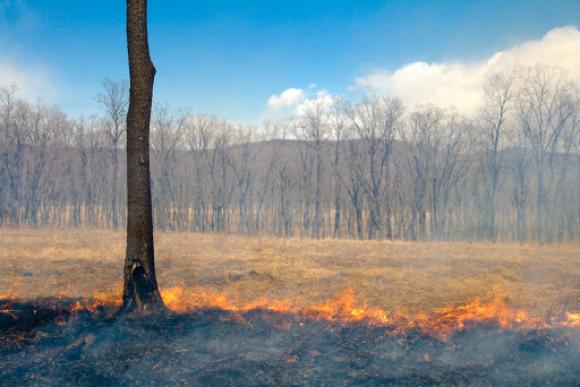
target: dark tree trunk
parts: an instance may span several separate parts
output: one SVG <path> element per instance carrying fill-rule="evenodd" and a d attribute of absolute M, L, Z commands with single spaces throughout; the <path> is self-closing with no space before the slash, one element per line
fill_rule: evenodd
<path fill-rule="evenodd" d="M 149 155 L 149 134 L 154 76 L 155 70 L 149 54 L 147 31 L 147 0 L 127 0 L 127 29 L 130 75 L 130 97 L 127 121 L 127 207 L 127 246 L 124 270 L 123 311 L 152 311 L 164 308 L 156 280 L 154 261 L 153 231 Z"/>

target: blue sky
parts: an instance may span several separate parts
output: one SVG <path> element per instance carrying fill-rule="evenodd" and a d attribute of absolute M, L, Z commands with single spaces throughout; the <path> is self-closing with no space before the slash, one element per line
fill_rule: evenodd
<path fill-rule="evenodd" d="M 439 63 L 483 61 L 496 52 L 542 38 L 549 30 L 564 26 L 577 26 L 580 22 L 580 1 L 338 1 L 241 1 L 213 1 L 149 0 L 150 43 L 153 59 L 158 71 L 155 88 L 155 100 L 241 122 L 256 121 L 263 117 L 268 98 L 289 88 L 345 94 L 354 98 L 363 91 L 353 86 L 359 78 L 380 71 L 393 71 L 413 62 Z M 45 78 L 35 95 L 58 104 L 71 115 L 98 110 L 94 99 L 103 78 L 119 79 L 128 77 L 125 36 L 125 2 L 121 0 L 0 0 L 0 72 L 4 61 L 5 72 L 15 76 Z"/>

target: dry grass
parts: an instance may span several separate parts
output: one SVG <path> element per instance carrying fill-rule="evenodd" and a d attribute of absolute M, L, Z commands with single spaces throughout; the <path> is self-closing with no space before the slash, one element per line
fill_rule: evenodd
<path fill-rule="evenodd" d="M 211 291 L 226 291 L 234 300 L 247 301 L 263 298 L 290 298 L 297 304 L 312 304 L 327 300 L 346 287 L 356 288 L 358 302 L 390 310 L 409 312 L 428 311 L 435 307 L 463 304 L 477 297 L 484 301 L 505 296 L 511 305 L 539 314 L 549 310 L 560 311 L 565 308 L 570 311 L 580 311 L 580 246 L 576 244 L 549 246 L 455 242 L 410 242 L 278 239 L 269 237 L 251 238 L 229 235 L 182 233 L 158 233 L 156 239 L 158 275 L 161 287 L 181 285 L 188 288 L 201 288 Z M 96 291 L 119 291 L 124 250 L 124 233 L 98 230 L 4 229 L 0 230 L 0 293 L 12 293 L 21 297 L 31 297 L 61 295 L 88 297 Z"/>

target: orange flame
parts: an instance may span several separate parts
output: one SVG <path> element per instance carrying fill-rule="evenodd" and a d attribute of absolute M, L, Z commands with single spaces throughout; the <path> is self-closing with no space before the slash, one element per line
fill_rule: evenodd
<path fill-rule="evenodd" d="M 292 314 L 304 319 L 324 321 L 338 321 L 351 324 L 356 323 L 393 327 L 395 333 L 411 329 L 418 329 L 444 338 L 454 331 L 478 324 L 496 324 L 503 329 L 548 328 L 564 327 L 569 328 L 580 328 L 580 313 L 566 312 L 558 317 L 552 316 L 543 318 L 529 315 L 526 311 L 511 309 L 501 297 L 485 303 L 478 298 L 465 305 L 439 308 L 429 313 L 421 313 L 412 316 L 398 311 L 392 313 L 386 310 L 356 304 L 355 289 L 348 288 L 338 294 L 335 298 L 323 303 L 306 306 L 300 306 L 288 299 L 280 299 L 270 300 L 265 298 L 246 302 L 235 301 L 225 292 L 213 292 L 206 290 L 193 290 L 180 287 L 173 287 L 162 290 L 161 294 L 165 304 L 171 311 L 179 313 L 204 309 L 218 309 L 231 312 L 236 319 L 243 322 L 242 313 L 258 309 L 286 314 Z M 76 301 L 69 310 L 72 312 L 86 310 L 94 312 L 100 307 L 115 308 L 121 305 L 120 292 L 95 292 L 91 299 Z M 15 299 L 15 294 L 0 294 L 0 300 L 9 301 L 1 309 L 9 308 L 10 301 Z"/>
<path fill-rule="evenodd" d="M 465 305 L 439 308 L 428 314 L 424 313 L 410 316 L 400 312 L 391 313 L 385 310 L 356 304 L 354 288 L 347 288 L 333 299 L 323 303 L 304 307 L 298 305 L 287 299 L 274 300 L 262 299 L 244 303 L 232 301 L 225 292 L 215 293 L 204 291 L 188 291 L 181 287 L 166 288 L 161 292 L 166 306 L 174 312 L 184 312 L 198 309 L 213 308 L 239 313 L 259 309 L 282 313 L 291 313 L 309 319 L 350 323 L 366 323 L 371 325 L 394 326 L 396 331 L 402 331 L 413 328 L 445 335 L 473 324 L 494 323 L 505 329 L 563 327 L 580 328 L 580 313 L 566 313 L 565 318 L 553 318 L 548 320 L 529 315 L 526 311 L 511 309 L 502 298 L 496 298 L 484 304 L 479 298 Z"/>

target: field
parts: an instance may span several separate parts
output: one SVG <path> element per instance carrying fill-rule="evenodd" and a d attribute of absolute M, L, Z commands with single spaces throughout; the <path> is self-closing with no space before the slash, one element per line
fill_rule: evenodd
<path fill-rule="evenodd" d="M 574 244 L 549 246 L 468 242 L 422 242 L 283 239 L 226 235 L 166 232 L 156 234 L 156 253 L 158 276 L 162 290 L 179 287 L 189 292 L 220 295 L 236 306 L 266 298 L 270 300 L 287 299 L 297 305 L 306 306 L 328 301 L 346 289 L 353 289 L 355 304 L 414 314 L 446 306 L 463 305 L 478 298 L 485 302 L 500 298 L 515 309 L 524 309 L 534 315 L 580 311 L 580 247 Z M 4 229 L 0 230 L 0 294 L 25 298 L 61 296 L 88 298 L 97 292 L 115 294 L 120 293 L 125 237 L 123 232 L 97 230 L 23 229 Z"/>
<path fill-rule="evenodd" d="M 580 280 L 578 245 L 539 246 L 535 245 L 433 242 L 427 243 L 281 239 L 186 233 L 161 233 L 157 235 L 157 264 L 162 296 L 170 309 L 181 312 L 142 316 L 114 315 L 120 293 L 124 243 L 123 232 L 86 230 L 0 229 L 0 385 L 434 385 L 576 385 L 580 377 Z"/>

